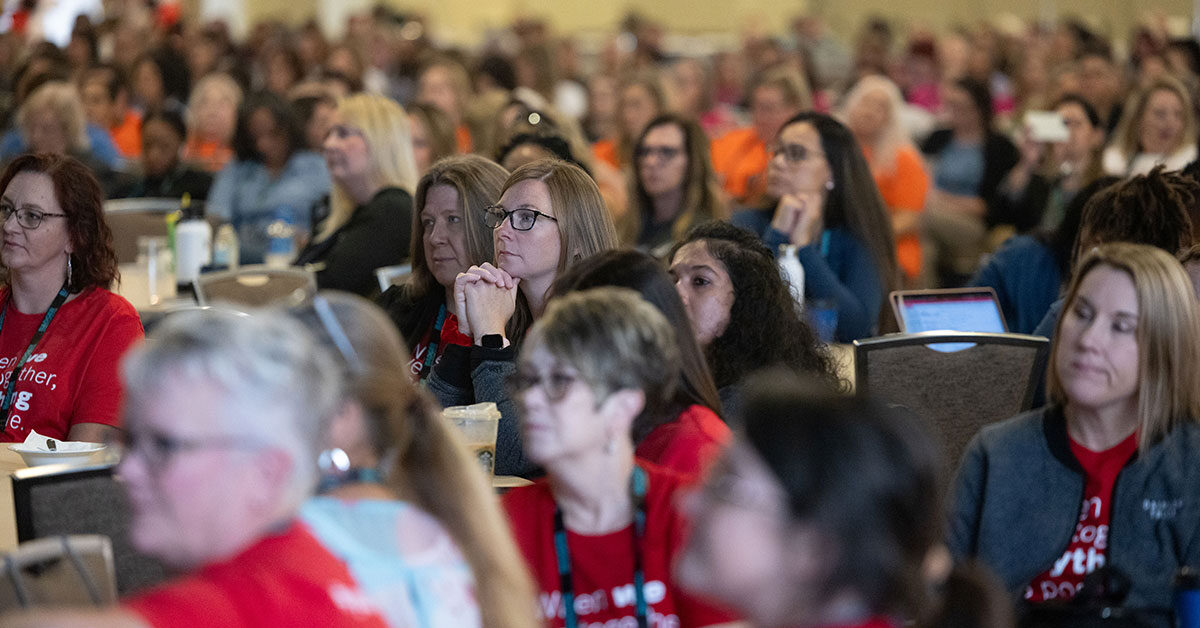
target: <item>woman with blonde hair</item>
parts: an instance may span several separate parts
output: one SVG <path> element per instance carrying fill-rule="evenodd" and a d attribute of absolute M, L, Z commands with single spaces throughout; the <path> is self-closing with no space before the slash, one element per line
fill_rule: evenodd
<path fill-rule="evenodd" d="M 1179 170 L 1197 158 L 1197 122 L 1192 98 L 1184 84 L 1170 76 L 1162 76 L 1131 97 L 1111 142 L 1102 155 L 1103 168 L 1106 174 L 1125 177 L 1148 173 L 1156 165 L 1165 165 L 1168 170 Z"/>
<path fill-rule="evenodd" d="M 693 225 L 716 219 L 726 219 L 729 215 L 709 157 L 709 142 L 702 128 L 694 121 L 675 114 L 664 114 L 653 119 L 638 137 L 633 150 L 634 160 L 630 175 L 630 197 L 633 206 L 622 215 L 619 226 L 624 243 L 641 247 L 654 253 L 663 253 Z"/>
<path fill-rule="evenodd" d="M 227 74 L 215 73 L 204 77 L 194 87 L 189 98 L 187 112 L 188 136 L 183 155 L 184 159 L 195 162 L 211 174 L 221 170 L 233 157 L 233 138 L 236 130 L 238 113 L 243 97 L 243 92 L 234 79 Z"/>
<path fill-rule="evenodd" d="M 898 87 L 885 76 L 869 75 L 859 80 L 847 95 L 841 117 L 858 141 L 891 219 L 896 245 L 898 262 L 909 283 L 917 282 L 921 271 L 921 253 L 919 235 L 919 214 L 924 208 L 930 180 L 923 161 L 901 120 L 904 101 Z"/>
<path fill-rule="evenodd" d="M 325 160 L 333 182 L 329 215 L 321 225 L 314 240 L 299 256 L 296 262 L 314 269 L 319 288 L 344 290 L 366 296 L 378 291 L 374 272 L 377 268 L 401 264 L 406 260 L 410 248 L 412 216 L 412 191 L 416 188 L 417 177 L 408 118 L 402 107 L 390 99 L 376 94 L 360 93 L 340 100 L 324 145 Z"/>
<path fill-rule="evenodd" d="M 1176 258 L 1155 246 L 1115 242 L 1094 248 L 1078 263 L 1054 337 L 1047 382 L 1050 405 L 981 430 L 969 448 L 958 472 L 949 539 L 950 550 L 959 558 L 975 557 L 996 571 L 1009 591 L 1032 604 L 1067 601 L 1077 594 L 1088 575 L 1100 567 L 1123 574 L 1129 583 L 1123 607 L 1130 612 L 1171 613 L 1172 576 L 1180 567 L 1200 564 L 1200 544 L 1192 542 L 1200 525 L 1200 510 L 1190 506 L 1200 479 L 1200 375 L 1196 347 L 1200 345 L 1200 311 L 1186 274 Z"/>
<path fill-rule="evenodd" d="M 411 381 L 406 363 L 408 350 L 384 313 L 366 301 L 349 294 L 325 292 L 295 314 L 339 360 L 346 392 L 340 409 L 324 429 L 321 495 L 306 502 L 300 516 L 334 553 L 344 559 L 369 597 L 387 611 L 388 624 L 426 627 L 481 626 L 488 628 L 531 628 L 535 625 L 533 588 L 491 489 L 474 458 L 432 398 Z"/>
<path fill-rule="evenodd" d="M 530 324 L 544 312 L 550 287 L 558 274 L 592 255 L 616 247 L 616 230 L 594 181 L 579 167 L 559 160 L 548 159 L 526 164 L 512 173 L 503 186 L 498 203 L 487 208 L 484 220 L 492 227 L 496 262 L 474 266 L 456 278 L 453 296 L 455 323 L 460 333 L 452 346 L 447 346 L 429 381 L 429 386 L 444 406 L 496 401 L 502 413 L 497 444 L 496 473 L 521 474 L 532 470 L 522 453 L 515 423 L 515 409 L 504 385 L 508 375 L 513 372 L 517 350 Z"/>
<path fill-rule="evenodd" d="M 390 315 L 413 354 L 408 366 L 410 374 L 419 379 L 427 378 L 448 344 L 446 340 L 456 333 L 455 325 L 445 325 L 453 319 L 455 278 L 471 267 L 492 260 L 494 256 L 492 230 L 484 221 L 486 209 L 500 196 L 500 190 L 508 174 L 501 166 L 479 155 L 460 155 L 437 161 L 422 178 L 417 186 L 412 227 L 411 274 L 404 284 L 388 288 L 377 301 Z"/>

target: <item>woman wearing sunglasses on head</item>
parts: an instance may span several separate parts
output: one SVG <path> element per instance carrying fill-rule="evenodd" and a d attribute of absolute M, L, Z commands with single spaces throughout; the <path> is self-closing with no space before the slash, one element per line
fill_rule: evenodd
<path fill-rule="evenodd" d="M 631 431 L 642 414 L 653 414 L 669 401 L 678 380 L 679 349 L 673 328 L 656 308 L 626 288 L 603 287 L 556 297 L 530 332 L 511 388 L 521 407 L 521 434 L 528 457 L 547 471 L 547 478 L 506 493 L 502 501 L 539 590 L 539 610 L 549 628 L 585 626 L 711 626 L 732 621 L 726 613 L 679 591 L 669 567 L 682 543 L 685 524 L 675 506 L 675 496 L 685 477 L 635 457 Z"/>
<path fill-rule="evenodd" d="M 804 269 L 804 297 L 806 302 L 829 301 L 836 310 L 836 342 L 848 342 L 886 331 L 890 318 L 884 310 L 885 296 L 899 284 L 897 257 L 889 219 L 869 168 L 853 135 L 843 124 L 824 114 L 805 112 L 792 118 L 782 126 L 769 152 L 768 191 L 777 201 L 773 207 L 736 213 L 732 222 L 760 234 L 770 249 L 780 255 L 795 255 Z"/>
<path fill-rule="evenodd" d="M 144 334 L 137 312 L 126 300 L 107 289 L 118 273 L 111 232 L 105 222 L 100 185 L 85 165 L 74 158 L 44 153 L 17 157 L 0 177 L 3 242 L 0 246 L 0 419 L 3 423 L 2 441 L 24 441 L 31 431 L 56 439 L 99 442 L 117 432 L 121 391 L 116 368 L 123 353 Z"/>
<path fill-rule="evenodd" d="M 493 230 L 495 262 L 473 266 L 457 277 L 454 290 L 453 314 L 460 334 L 447 346 L 427 383 L 443 406 L 466 405 L 481 402 L 496 402 L 502 414 L 497 442 L 496 473 L 521 474 L 533 470 L 522 454 L 512 404 L 505 391 L 504 380 L 513 370 L 517 348 L 530 324 L 544 312 L 550 286 L 560 272 L 593 254 L 616 246 L 615 228 L 594 181 L 579 167 L 557 160 L 541 160 L 522 166 L 511 174 L 501 190 L 499 202 L 486 210 L 485 221 Z"/>
<path fill-rule="evenodd" d="M 296 264 L 313 268 L 319 288 L 343 290 L 365 296 L 379 293 L 375 272 L 377 268 L 401 264 L 407 259 L 410 247 L 413 205 L 412 193 L 418 181 L 408 117 L 399 105 L 384 96 L 363 93 L 347 97 L 338 103 L 331 128 L 324 142 L 324 156 L 333 182 L 330 201 L 330 214 L 321 225 L 314 240 L 298 257 Z"/>

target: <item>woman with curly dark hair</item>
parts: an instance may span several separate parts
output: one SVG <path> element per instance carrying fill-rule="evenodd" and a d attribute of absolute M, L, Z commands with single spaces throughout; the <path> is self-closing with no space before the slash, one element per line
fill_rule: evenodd
<path fill-rule="evenodd" d="M 55 439 L 99 442 L 118 431 L 120 387 L 116 366 L 127 348 L 144 335 L 137 312 L 126 300 L 107 289 L 118 273 L 111 233 L 105 222 L 99 183 L 83 163 L 71 157 L 45 153 L 18 156 L 0 176 L 0 216 L 4 240 L 0 247 L 0 356 L 0 422 L 3 426 L 0 441 L 23 441 L 32 430 Z"/>
<path fill-rule="evenodd" d="M 719 220 L 695 225 L 676 245 L 668 258 L 677 289 L 692 322 L 698 342 L 704 349 L 726 412 L 733 413 L 738 385 L 751 370 L 773 365 L 784 365 L 798 371 L 812 373 L 840 385 L 832 359 L 798 311 L 788 285 L 781 276 L 774 257 L 758 236 L 747 230 Z"/>

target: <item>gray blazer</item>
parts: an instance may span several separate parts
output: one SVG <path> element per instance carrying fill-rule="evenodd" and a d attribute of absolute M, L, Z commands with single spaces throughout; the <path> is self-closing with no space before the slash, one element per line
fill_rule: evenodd
<path fill-rule="evenodd" d="M 956 559 L 977 558 L 993 569 L 1013 595 L 1020 595 L 1033 578 L 1047 569 L 1066 549 L 1073 537 L 1083 497 L 1085 477 L 1069 448 L 1065 419 L 1060 409 L 1048 406 L 984 428 L 973 440 L 962 460 L 953 491 L 948 544 Z M 1175 429 L 1143 455 L 1136 453 L 1121 471 L 1113 490 L 1107 562 L 1129 577 L 1132 585 L 1124 606 L 1137 609 L 1171 609 L 1174 573 L 1182 566 L 1200 567 L 1200 424 L 1191 421 Z"/>

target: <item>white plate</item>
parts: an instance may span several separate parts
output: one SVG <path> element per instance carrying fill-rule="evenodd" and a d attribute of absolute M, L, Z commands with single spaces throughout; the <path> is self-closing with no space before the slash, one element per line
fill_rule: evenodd
<path fill-rule="evenodd" d="M 86 449 L 71 451 L 42 451 L 26 447 L 22 444 L 9 445 L 9 449 L 19 454 L 28 466 L 36 466 L 52 464 L 63 464 L 78 465 L 103 462 L 107 454 L 106 445 L 97 443 Z"/>

